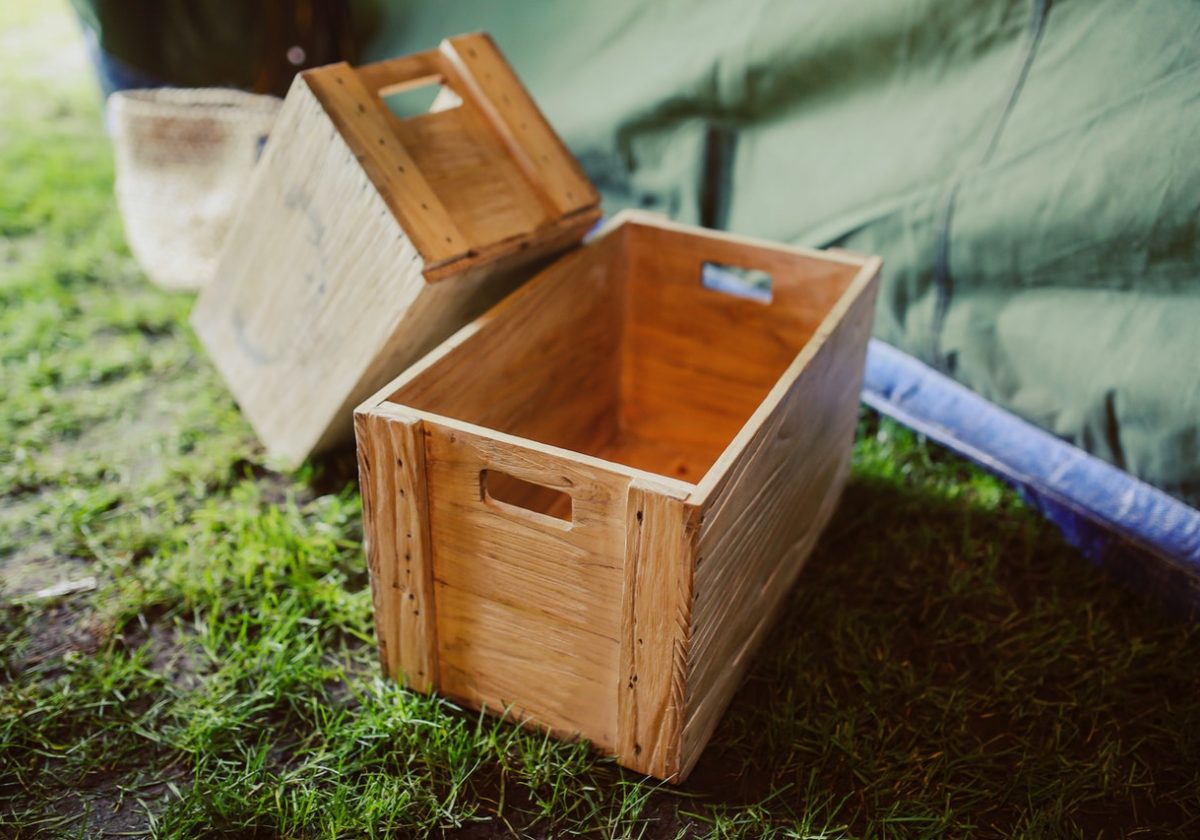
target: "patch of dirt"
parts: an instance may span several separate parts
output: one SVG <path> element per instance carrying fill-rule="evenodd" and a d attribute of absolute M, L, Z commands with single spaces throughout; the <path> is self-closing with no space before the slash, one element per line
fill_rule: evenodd
<path fill-rule="evenodd" d="M 115 634 L 114 640 L 121 648 L 130 651 L 145 647 L 150 669 L 178 688 L 189 692 L 200 687 L 205 663 L 201 654 L 189 641 L 189 632 L 178 623 L 169 623 L 155 620 L 156 616 L 138 616 L 137 620 L 129 623 Z"/>
<path fill-rule="evenodd" d="M 186 785 L 188 774 L 180 768 L 169 772 L 167 778 L 145 779 L 129 775 L 105 779 L 87 789 L 65 792 L 56 800 L 46 803 L 48 810 L 65 819 L 70 835 L 83 837 L 148 836 L 148 814 L 160 814 L 176 794 L 171 787 L 172 782 L 178 791 Z"/>
<path fill-rule="evenodd" d="M 0 598 L 11 599 L 22 599 L 51 587 L 80 582 L 90 576 L 92 564 L 80 557 L 55 555 L 47 551 L 47 547 L 36 542 L 30 545 L 19 547 L 13 552 L 0 556 Z"/>
<path fill-rule="evenodd" d="M 26 636 L 18 643 L 12 659 L 6 663 L 0 672 L 15 676 L 36 666 L 53 663 L 72 653 L 91 654 L 96 652 L 109 636 L 109 630 L 92 609 L 69 597 L 38 607 L 37 619 L 26 623 Z M 15 626 L 19 625 L 21 612 L 30 608 L 24 605 L 14 604 L 6 607 L 7 619 Z"/>

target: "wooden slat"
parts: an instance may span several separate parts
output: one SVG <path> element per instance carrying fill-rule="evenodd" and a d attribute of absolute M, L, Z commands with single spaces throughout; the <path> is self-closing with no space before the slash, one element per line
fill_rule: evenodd
<path fill-rule="evenodd" d="M 442 75 L 444 62 L 439 51 L 429 50 L 422 52 L 393 58 L 360 66 L 355 69 L 363 86 L 369 91 L 376 92 L 411 80 Z"/>
<path fill-rule="evenodd" d="M 488 117 L 520 166 L 539 187 L 557 213 L 568 214 L 588 209 L 598 204 L 599 196 L 577 162 L 547 122 L 519 79 L 489 36 L 485 34 L 472 34 L 452 38 L 442 42 L 440 49 L 449 64 L 456 68 L 458 76 L 465 89 L 464 99 L 469 96 Z"/>
<path fill-rule="evenodd" d="M 692 583 L 699 510 L 687 502 L 664 494 L 636 481 L 629 490 L 625 555 L 625 582 L 622 612 L 622 637 L 618 692 L 618 757 L 623 765 L 671 781 L 679 781 L 687 667 L 687 654 L 691 627 Z"/>
<path fill-rule="evenodd" d="M 878 260 L 868 263 L 766 401 L 702 483 L 697 493 L 703 512 L 699 541 L 687 694 L 688 715 L 683 734 L 683 773 L 690 771 L 745 673 L 753 653 L 773 621 L 803 563 L 833 511 L 847 474 L 877 284 Z"/>
<path fill-rule="evenodd" d="M 433 268 L 468 255 L 470 244 L 425 178 L 410 153 L 396 136 L 387 118 L 384 105 L 375 93 L 366 87 L 355 70 L 344 62 L 304 72 L 302 77 L 322 104 L 330 119 L 421 254 L 427 267 Z"/>
<path fill-rule="evenodd" d="M 364 509 L 364 534 L 371 582 L 380 655 L 385 674 L 414 689 L 428 692 L 437 688 L 437 651 L 432 559 L 429 541 L 424 442 L 421 420 L 359 412 L 355 417 L 358 445 L 359 477 Z"/>

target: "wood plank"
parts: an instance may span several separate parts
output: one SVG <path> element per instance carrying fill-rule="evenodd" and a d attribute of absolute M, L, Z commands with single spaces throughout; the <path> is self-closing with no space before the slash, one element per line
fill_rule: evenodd
<path fill-rule="evenodd" d="M 390 121 L 395 135 L 411 153 L 415 165 L 436 193 L 472 248 L 478 250 L 490 244 L 506 242 L 551 223 L 555 216 L 543 205 L 535 185 L 514 165 L 511 153 L 495 142 L 488 125 L 476 108 L 459 107 Z"/>
<path fill-rule="evenodd" d="M 198 298 L 190 322 L 271 456 L 289 464 L 298 464 L 323 442 L 352 440 L 351 406 L 344 403 L 370 360 L 380 357 L 404 312 L 426 289 L 420 257 L 306 84 L 297 79 L 290 92 L 228 236 L 216 275 Z M 428 325 L 435 328 L 421 336 L 434 342 L 460 324 L 452 310 Z"/>
<path fill-rule="evenodd" d="M 701 484 L 696 497 L 704 509 L 699 539 L 687 701 L 688 715 L 683 734 L 683 768 L 690 771 L 741 681 L 753 653 L 772 624 L 804 562 L 833 511 L 847 475 L 877 284 L 878 261 L 869 261 L 762 407 Z"/>
<path fill-rule="evenodd" d="M 613 752 L 616 744 L 616 700 L 612 677 L 617 668 L 618 645 L 609 638 L 547 620 L 538 614 L 438 584 L 437 588 L 440 622 L 440 692 L 474 708 L 485 708 L 496 715 L 508 710 L 514 720 L 549 730 L 559 737 L 570 738 L 582 734 L 604 752 Z"/>
<path fill-rule="evenodd" d="M 629 488 L 622 616 L 622 636 L 618 693 L 618 757 L 623 765 L 668 781 L 680 781 L 682 729 L 685 716 L 685 692 L 691 625 L 693 568 L 700 509 L 684 501 L 660 494 L 653 488 L 636 482 Z"/>
<path fill-rule="evenodd" d="M 358 447 L 359 477 L 364 513 L 364 533 L 381 661 L 385 674 L 418 691 L 436 690 L 438 669 L 432 559 L 429 536 L 424 439 L 421 420 L 358 413 L 355 418 Z"/>

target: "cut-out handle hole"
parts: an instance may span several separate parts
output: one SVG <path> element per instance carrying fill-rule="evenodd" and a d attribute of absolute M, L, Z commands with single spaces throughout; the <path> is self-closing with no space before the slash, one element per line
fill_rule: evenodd
<path fill-rule="evenodd" d="M 706 289 L 767 304 L 772 301 L 772 276 L 764 271 L 713 262 L 705 262 L 702 267 L 701 284 Z"/>
<path fill-rule="evenodd" d="M 445 86 L 443 78 L 439 76 L 431 76 L 417 79 L 409 80 L 380 88 L 378 94 L 383 102 L 395 117 L 403 119 L 433 112 L 439 112 L 458 107 L 462 104 L 461 98 L 450 88 Z"/>
<path fill-rule="evenodd" d="M 569 523 L 573 520 L 573 504 L 571 496 L 557 489 L 533 483 L 496 470 L 481 470 L 480 475 L 481 498 L 507 507 Z"/>

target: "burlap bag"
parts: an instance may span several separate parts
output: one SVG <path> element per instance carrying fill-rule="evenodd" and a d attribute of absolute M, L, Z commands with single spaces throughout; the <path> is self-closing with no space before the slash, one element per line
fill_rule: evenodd
<path fill-rule="evenodd" d="M 277 98 L 224 89 L 164 88 L 118 92 L 109 98 L 109 117 L 116 157 L 116 194 L 130 248 L 150 280 L 164 288 L 176 290 L 199 289 L 211 276 L 238 201 L 281 104 Z"/>

